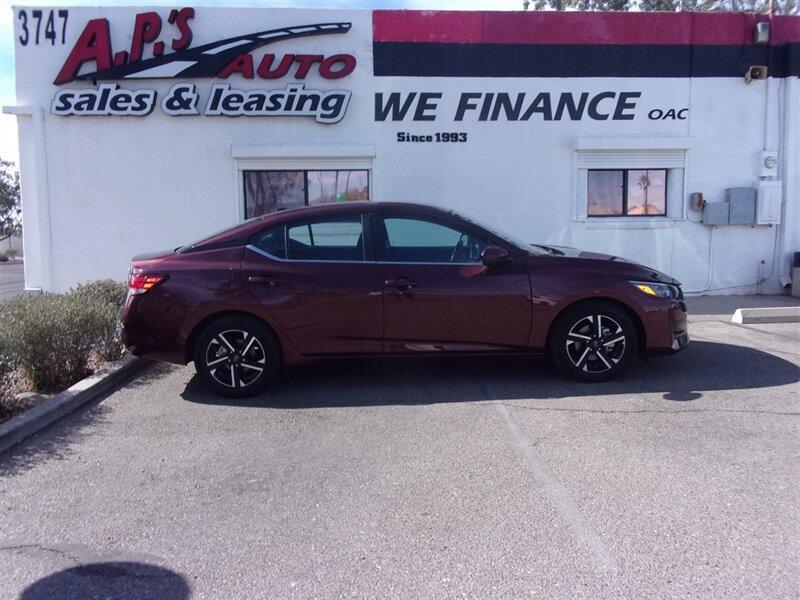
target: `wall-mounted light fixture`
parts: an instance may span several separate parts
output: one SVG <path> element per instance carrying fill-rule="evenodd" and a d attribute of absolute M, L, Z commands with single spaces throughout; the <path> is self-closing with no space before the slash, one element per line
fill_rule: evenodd
<path fill-rule="evenodd" d="M 770 39 L 770 23 L 767 21 L 763 21 L 755 24 L 754 29 L 754 43 L 756 44 L 765 45 L 769 43 Z"/>

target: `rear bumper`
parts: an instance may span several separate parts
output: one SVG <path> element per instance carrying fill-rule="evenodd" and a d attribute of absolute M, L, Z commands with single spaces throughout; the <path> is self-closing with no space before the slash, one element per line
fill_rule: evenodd
<path fill-rule="evenodd" d="M 648 312 L 647 343 L 644 354 L 651 355 L 659 355 L 676 353 L 684 349 L 689 344 L 688 322 L 686 306 L 684 302 L 676 302 L 667 305 L 659 309 Z"/>
<path fill-rule="evenodd" d="M 121 316 L 122 324 L 122 342 L 130 353 L 136 356 L 150 359 L 182 364 L 186 362 L 183 349 L 170 341 L 157 338 L 154 332 L 148 325 L 147 321 L 138 306 L 139 297 L 127 297 Z"/>

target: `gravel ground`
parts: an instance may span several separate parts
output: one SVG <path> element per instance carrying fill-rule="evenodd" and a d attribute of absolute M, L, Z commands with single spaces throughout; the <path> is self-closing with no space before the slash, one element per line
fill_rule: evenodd
<path fill-rule="evenodd" d="M 589 386 L 562 379 L 542 364 L 495 361 L 344 364 L 292 372 L 267 396 L 232 404 L 208 394 L 189 368 L 153 365 L 136 380 L 0 457 L 0 598 L 522 598 L 798 598 L 800 582 L 800 325 L 735 326 L 708 310 L 692 319 L 692 344 L 684 353 L 639 364 L 621 381 Z"/>

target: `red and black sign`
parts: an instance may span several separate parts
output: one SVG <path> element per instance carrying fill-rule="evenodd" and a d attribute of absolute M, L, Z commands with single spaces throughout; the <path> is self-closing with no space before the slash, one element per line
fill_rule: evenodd
<path fill-rule="evenodd" d="M 276 61 L 276 55 L 266 54 L 255 68 L 252 52 L 268 44 L 301 37 L 346 33 L 352 25 L 345 22 L 313 24 L 285 27 L 241 35 L 190 48 L 193 37 L 190 21 L 195 16 L 193 7 L 171 11 L 167 20 L 177 30 L 170 42 L 173 53 L 164 54 L 166 42 L 158 39 L 162 31 L 162 18 L 154 11 L 136 15 L 130 50 L 112 51 L 108 19 L 93 19 L 88 22 L 53 83 L 62 84 L 75 80 L 112 80 L 142 78 L 226 78 L 235 72 L 246 78 L 276 79 L 291 73 L 296 79 L 304 79 L 313 67 L 325 79 L 339 79 L 352 73 L 356 65 L 356 58 L 349 54 L 320 55 L 286 54 Z M 96 70 L 86 73 L 78 74 L 85 63 L 95 63 Z M 150 45 L 153 57 L 143 59 L 144 49 Z"/>
<path fill-rule="evenodd" d="M 800 76 L 800 22 L 798 18 L 737 13 L 643 13 L 554 12 L 396 11 L 373 11 L 373 61 L 375 76 L 464 77 L 742 77 L 751 65 L 767 65 L 770 77 Z M 770 39 L 768 44 L 755 44 L 752 27 L 759 21 L 770 21 Z"/>

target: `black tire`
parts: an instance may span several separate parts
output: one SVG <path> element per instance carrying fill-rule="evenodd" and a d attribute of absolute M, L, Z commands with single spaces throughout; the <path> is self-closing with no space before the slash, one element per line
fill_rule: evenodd
<path fill-rule="evenodd" d="M 281 354 L 279 344 L 273 332 L 261 321 L 255 318 L 243 315 L 222 317 L 209 324 L 199 335 L 194 350 L 194 362 L 197 371 L 211 389 L 225 397 L 240 398 L 251 396 L 263 390 L 278 378 L 281 368 Z"/>
<path fill-rule="evenodd" d="M 633 320 L 625 310 L 612 303 L 604 301 L 590 301 L 569 309 L 557 318 L 550 335 L 548 352 L 556 367 L 563 373 L 581 381 L 594 382 L 611 380 L 622 374 L 630 365 L 638 350 L 638 332 Z M 601 324 L 598 332 L 598 320 Z"/>

